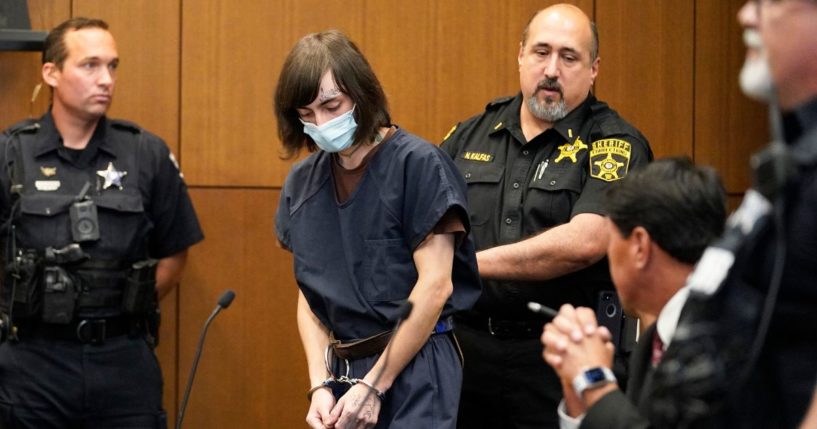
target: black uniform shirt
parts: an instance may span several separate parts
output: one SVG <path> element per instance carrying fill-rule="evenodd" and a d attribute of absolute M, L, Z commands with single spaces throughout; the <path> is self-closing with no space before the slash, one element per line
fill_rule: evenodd
<path fill-rule="evenodd" d="M 97 204 L 100 236 L 98 241 L 82 243 L 83 250 L 93 258 L 132 261 L 149 257 L 158 259 L 176 254 L 203 239 L 203 235 L 182 177 L 168 148 L 160 138 L 128 122 L 102 118 L 86 148 L 80 151 L 66 149 L 49 113 L 36 121 L 25 121 L 12 127 L 0 136 L 0 165 L 4 166 L 0 179 L 0 209 L 4 223 L 9 216 L 12 200 L 10 190 L 14 168 L 10 166 L 22 160 L 25 167 L 22 202 L 16 223 L 18 248 L 43 249 L 49 246 L 59 248 L 73 242 L 68 209 L 87 181 L 90 185 L 87 195 Z M 101 173 L 110 167 L 114 173 L 124 173 L 119 184 L 106 184 Z M 24 149 L 25 156 L 17 156 L 18 146 Z"/>
<path fill-rule="evenodd" d="M 485 112 L 455 126 L 444 141 L 442 147 L 455 161 L 468 184 L 468 201 L 474 239 L 478 250 L 516 242 L 540 233 L 549 228 L 569 222 L 572 217 L 581 213 L 601 214 L 606 190 L 629 171 L 650 161 L 653 156 L 645 137 L 605 104 L 591 95 L 580 105 L 549 129 L 527 142 L 520 126 L 520 110 L 523 100 L 520 93 L 514 97 L 500 98 L 488 104 Z M 523 307 L 527 301 L 534 300 L 556 308 L 565 303 L 595 307 L 598 291 L 612 289 L 606 259 L 583 270 L 546 282 L 508 282 L 486 281 L 483 295 L 475 309 L 487 315 L 521 318 L 530 315 Z"/>

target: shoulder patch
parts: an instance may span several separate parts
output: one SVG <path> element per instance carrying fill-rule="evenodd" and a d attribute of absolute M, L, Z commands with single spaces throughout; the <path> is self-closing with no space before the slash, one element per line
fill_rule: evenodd
<path fill-rule="evenodd" d="M 495 99 L 491 101 L 486 105 L 486 109 L 501 105 L 506 104 L 515 98 L 515 96 L 507 96 L 503 97 L 500 97 Z"/>
<path fill-rule="evenodd" d="M 591 145 L 589 160 L 590 176 L 604 181 L 611 182 L 621 179 L 627 175 L 631 153 L 631 145 L 626 141 L 619 139 L 612 138 L 593 141 Z"/>

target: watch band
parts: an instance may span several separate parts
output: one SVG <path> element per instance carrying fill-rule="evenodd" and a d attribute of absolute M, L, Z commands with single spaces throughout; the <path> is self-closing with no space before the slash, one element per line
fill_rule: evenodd
<path fill-rule="evenodd" d="M 617 381 L 616 377 L 610 369 L 605 367 L 595 367 L 591 368 L 585 369 L 574 378 L 572 382 L 573 388 L 577 396 L 581 397 L 584 391 L 605 385 L 611 383 L 616 383 Z"/>

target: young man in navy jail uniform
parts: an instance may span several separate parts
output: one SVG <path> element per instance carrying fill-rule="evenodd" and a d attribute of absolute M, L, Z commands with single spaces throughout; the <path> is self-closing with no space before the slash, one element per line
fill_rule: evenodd
<path fill-rule="evenodd" d="M 161 139 L 134 124 L 105 117 L 114 93 L 119 60 L 116 45 L 105 21 L 76 17 L 57 26 L 46 38 L 41 77 L 52 88 L 52 106 L 43 117 L 14 125 L 0 136 L 0 210 L 2 220 L 3 278 L 0 308 L 2 339 L 0 346 L 0 428 L 166 428 L 165 414 L 162 408 L 162 376 L 153 350 L 158 327 L 157 296 L 164 296 L 179 282 L 188 248 L 204 238 L 186 188 L 172 154 Z"/>
<path fill-rule="evenodd" d="M 541 360 L 539 337 L 545 320 L 527 311 L 525 305 L 531 300 L 556 308 L 565 303 L 595 307 L 601 290 L 613 290 L 604 256 L 607 244 L 601 208 L 604 191 L 631 170 L 650 162 L 652 155 L 645 137 L 590 92 L 599 69 L 598 42 L 595 27 L 581 10 L 571 5 L 559 4 L 537 12 L 524 30 L 518 54 L 521 92 L 515 96 L 497 99 L 487 105 L 485 112 L 455 126 L 442 144 L 459 168 L 468 185 L 468 200 L 480 274 L 486 287 L 474 310 L 457 321 L 457 334 L 466 360 L 460 416 L 460 428 L 531 428 L 556 427 L 561 387 L 555 372 Z"/>
<path fill-rule="evenodd" d="M 276 217 L 276 232 L 281 245 L 292 252 L 299 295 L 297 314 L 299 330 L 308 362 L 310 407 L 305 421 L 313 428 L 455 428 L 462 372 L 460 355 L 451 331 L 452 313 L 468 308 L 478 299 L 480 285 L 465 203 L 466 186 L 450 158 L 437 147 L 391 124 L 384 92 L 366 59 L 348 38 L 336 30 L 307 35 L 296 44 L 285 61 L 277 87 L 275 101 L 279 132 L 285 148 L 291 155 L 305 148 L 314 152 L 292 168 L 283 187 Z M 413 303 L 413 309 L 396 334 L 391 333 L 406 298 Z"/>

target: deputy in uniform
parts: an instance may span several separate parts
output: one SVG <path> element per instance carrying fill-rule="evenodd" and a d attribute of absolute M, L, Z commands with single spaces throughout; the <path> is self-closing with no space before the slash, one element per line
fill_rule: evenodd
<path fill-rule="evenodd" d="M 119 60 L 115 43 L 105 21 L 75 17 L 57 26 L 47 37 L 43 57 L 42 78 L 52 89 L 52 105 L 40 119 L 21 122 L 6 130 L 0 138 L 0 210 L 2 217 L 3 280 L 0 301 L 2 333 L 0 348 L 0 428 L 166 428 L 165 414 L 162 408 L 162 375 L 153 351 L 158 327 L 157 295 L 164 295 L 179 282 L 188 247 L 204 238 L 185 185 L 170 151 L 160 138 L 131 123 L 105 117 L 112 100 Z"/>
<path fill-rule="evenodd" d="M 605 191 L 632 170 L 653 159 L 646 137 L 590 92 L 599 67 L 597 33 L 589 18 L 575 6 L 560 4 L 535 13 L 522 35 L 518 58 L 521 92 L 515 96 L 497 99 L 488 104 L 484 112 L 454 127 L 441 147 L 451 155 L 468 184 L 468 200 L 480 274 L 486 287 L 474 310 L 457 320 L 457 331 L 466 361 L 459 419 L 461 428 L 528 428 L 557 427 L 557 407 L 561 394 L 561 384 L 555 373 L 540 358 L 539 336 L 546 320 L 529 313 L 524 305 L 531 300 L 555 308 L 565 303 L 596 308 L 600 291 L 613 289 L 604 257 L 608 241 L 601 209 Z"/>

